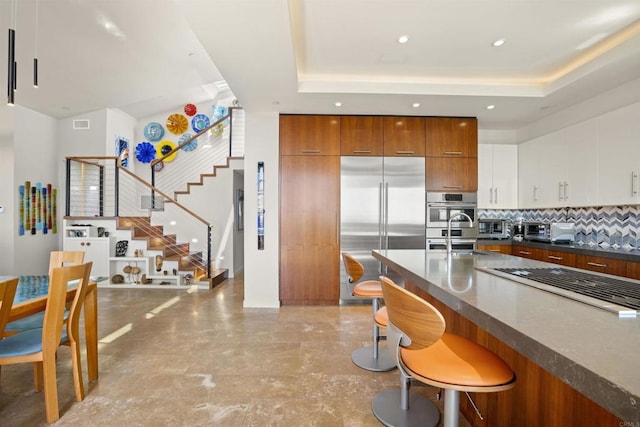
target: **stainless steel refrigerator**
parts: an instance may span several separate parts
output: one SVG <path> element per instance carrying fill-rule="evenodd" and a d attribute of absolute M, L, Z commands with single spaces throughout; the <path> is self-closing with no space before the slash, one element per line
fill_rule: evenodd
<path fill-rule="evenodd" d="M 371 279 L 376 281 L 380 274 L 388 275 L 396 281 L 400 278 L 391 271 L 382 271 L 382 266 L 371 254 L 372 249 L 425 249 L 425 159 L 420 157 L 387 157 L 343 156 L 341 160 L 341 251 L 347 251 L 365 266 L 365 275 L 361 280 Z M 357 301 L 351 294 L 343 264 L 341 270 L 341 303 L 351 303 Z"/>

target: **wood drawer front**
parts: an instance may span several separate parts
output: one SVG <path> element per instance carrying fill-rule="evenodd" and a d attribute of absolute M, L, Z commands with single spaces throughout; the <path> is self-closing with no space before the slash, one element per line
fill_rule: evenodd
<path fill-rule="evenodd" d="M 384 154 L 383 141 L 383 118 L 379 116 L 341 116 L 341 155 L 346 156 L 381 156 Z"/>
<path fill-rule="evenodd" d="M 626 264 L 626 277 L 638 280 L 640 280 L 640 262 L 635 262 L 627 261 Z"/>
<path fill-rule="evenodd" d="M 567 266 L 576 267 L 576 254 L 558 251 L 548 250 L 542 260 L 548 262 Z"/>
<path fill-rule="evenodd" d="M 340 155 L 340 116 L 289 115 L 280 115 L 280 155 Z"/>
<path fill-rule="evenodd" d="M 509 256 L 512 252 L 512 250 L 511 245 L 493 245 L 487 244 L 489 245 L 478 245 L 478 249 L 481 250 L 496 253 L 509 254 Z"/>
<path fill-rule="evenodd" d="M 602 257 L 582 256 L 576 256 L 576 267 L 579 268 L 592 271 L 621 276 L 625 276 L 627 272 L 626 262 L 609 258 Z"/>
<path fill-rule="evenodd" d="M 425 118 L 421 117 L 384 117 L 383 122 L 384 146 L 384 156 L 403 156 L 424 157 L 426 145 L 425 142 Z"/>
<path fill-rule="evenodd" d="M 526 247 L 522 246 L 514 245 L 512 247 L 512 255 L 535 260 L 541 260 L 541 249 Z"/>

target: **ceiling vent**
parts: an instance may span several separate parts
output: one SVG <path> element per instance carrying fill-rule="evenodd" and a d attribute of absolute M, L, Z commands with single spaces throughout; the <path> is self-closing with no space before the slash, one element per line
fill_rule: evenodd
<path fill-rule="evenodd" d="M 80 120 L 73 120 L 73 129 L 89 129 L 90 127 L 90 121 L 87 119 L 82 119 Z"/>

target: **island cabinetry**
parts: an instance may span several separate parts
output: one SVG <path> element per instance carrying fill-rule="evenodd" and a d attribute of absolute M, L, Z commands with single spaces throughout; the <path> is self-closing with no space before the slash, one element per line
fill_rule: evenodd
<path fill-rule="evenodd" d="M 341 130 L 340 135 L 341 155 L 346 156 L 384 156 L 383 126 L 383 117 L 379 116 L 341 116 Z"/>
<path fill-rule="evenodd" d="M 495 253 L 499 253 L 511 255 L 512 254 L 512 250 L 511 245 L 500 245 L 494 244 L 496 245 L 488 244 L 480 244 L 482 245 L 478 245 L 478 249 L 481 250 Z"/>
<path fill-rule="evenodd" d="M 490 349 L 504 360 L 516 373 L 517 381 L 515 388 L 506 391 L 494 393 L 470 393 L 483 416 L 484 420 L 479 420 L 468 399 L 460 399 L 460 411 L 472 426 L 537 426 L 554 427 L 577 426 L 614 426 L 625 425 L 620 419 L 520 353 L 508 345 L 440 301 L 415 284 L 407 280 L 404 287 L 433 305 L 442 313 L 446 321 L 446 331 L 463 336 Z"/>
<path fill-rule="evenodd" d="M 280 115 L 280 154 L 284 156 L 319 155 L 340 155 L 340 116 L 302 115 Z"/>
<path fill-rule="evenodd" d="M 640 262 L 632 262 L 628 261 L 627 263 L 626 261 L 626 277 L 638 280 L 640 280 Z"/>
<path fill-rule="evenodd" d="M 530 259 L 538 260 L 542 260 L 542 249 L 528 247 L 524 246 L 516 245 L 512 245 L 512 255 Z"/>
<path fill-rule="evenodd" d="M 550 250 L 541 250 L 542 259 L 540 260 L 552 263 L 559 264 L 567 266 L 576 267 L 576 254 L 566 252 Z"/>
<path fill-rule="evenodd" d="M 576 267 L 582 269 L 620 276 L 627 276 L 627 264 L 625 261 L 602 257 L 590 256 L 583 256 L 576 256 Z"/>
<path fill-rule="evenodd" d="M 383 130 L 384 152 L 384 156 L 404 156 L 425 157 L 425 118 L 421 117 L 383 117 Z"/>
<path fill-rule="evenodd" d="M 340 156 L 281 156 L 280 161 L 280 299 L 282 304 L 301 305 L 313 304 L 320 305 L 338 303 L 340 291 L 340 250 L 339 233 L 340 195 Z"/>
<path fill-rule="evenodd" d="M 426 156 L 431 157 L 477 157 L 478 153 L 477 134 L 477 118 L 438 117 L 430 117 L 426 119 Z"/>

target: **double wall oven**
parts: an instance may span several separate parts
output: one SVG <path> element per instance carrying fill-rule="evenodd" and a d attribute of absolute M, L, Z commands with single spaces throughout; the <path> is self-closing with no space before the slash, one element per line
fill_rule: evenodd
<path fill-rule="evenodd" d="M 477 230 L 477 193 L 426 193 L 426 250 L 431 251 L 446 251 L 446 242 L 448 231 L 449 220 L 453 218 L 451 222 L 451 241 L 453 250 L 476 250 Z M 459 213 L 465 214 L 473 220 L 471 225 L 467 218 Z"/>

